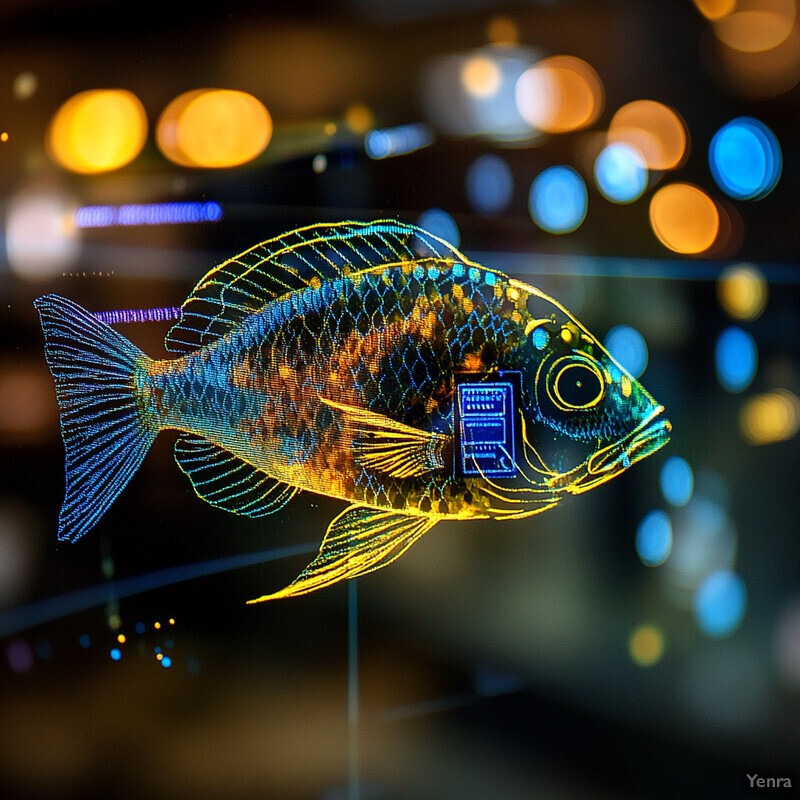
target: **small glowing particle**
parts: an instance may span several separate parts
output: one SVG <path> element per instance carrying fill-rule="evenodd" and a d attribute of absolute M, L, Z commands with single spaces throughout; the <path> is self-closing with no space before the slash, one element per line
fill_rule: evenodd
<path fill-rule="evenodd" d="M 118 630 L 121 626 L 122 623 L 119 614 L 114 613 L 110 615 L 108 619 L 108 623 L 109 627 L 113 630 Z"/>
<path fill-rule="evenodd" d="M 126 638 L 124 634 L 119 634 L 117 638 L 118 643 L 123 644 L 126 642 Z"/>
<path fill-rule="evenodd" d="M 154 649 L 154 652 L 157 656 L 161 654 L 162 652 L 162 650 L 160 646 L 156 646 Z"/>
<path fill-rule="evenodd" d="M 120 649 L 115 647 L 111 649 L 110 654 L 111 659 L 118 662 L 121 658 L 121 653 Z"/>
<path fill-rule="evenodd" d="M 323 126 L 323 131 L 326 135 L 331 136 L 337 132 L 337 128 L 336 124 L 332 122 L 328 122 Z"/>
<path fill-rule="evenodd" d="M 717 292 L 720 303 L 729 315 L 738 319 L 750 321 L 754 320 L 760 316 L 766 306 L 768 289 L 763 273 L 756 266 L 749 264 L 737 264 L 726 267 L 721 273 L 717 282 Z"/>
<path fill-rule="evenodd" d="M 154 627 L 156 630 L 160 630 L 161 626 L 161 623 L 157 621 L 157 622 L 154 623 Z"/>
<path fill-rule="evenodd" d="M 157 660 L 162 661 L 164 657 L 165 656 L 161 653 L 157 653 L 156 656 Z"/>
<path fill-rule="evenodd" d="M 3 132 L 1 133 L 0 134 L 0 141 L 5 142 L 9 141 L 8 140 L 9 136 L 7 132 Z"/>
<path fill-rule="evenodd" d="M 644 624 L 636 627 L 629 638 L 629 652 L 632 659 L 638 666 L 647 667 L 654 665 L 662 658 L 664 650 L 664 638 L 660 629 L 655 626 Z"/>
<path fill-rule="evenodd" d="M 140 635 L 145 633 L 146 628 L 145 624 L 142 622 L 138 622 L 135 627 L 136 633 Z"/>
<path fill-rule="evenodd" d="M 12 91 L 16 99 L 21 100 L 27 100 L 35 94 L 38 86 L 38 80 L 35 74 L 28 72 L 22 72 L 15 77 L 12 86 Z"/>
<path fill-rule="evenodd" d="M 171 658 L 165 656 L 161 660 L 161 664 L 164 668 L 168 668 L 171 667 L 172 663 Z"/>
<path fill-rule="evenodd" d="M 324 172 L 327 168 L 328 164 L 327 156 L 321 153 L 315 156 L 312 162 L 312 168 L 315 173 L 320 174 Z"/>
<path fill-rule="evenodd" d="M 167 638 L 164 643 L 165 647 L 168 649 L 172 649 L 174 646 L 174 642 L 171 638 Z"/>

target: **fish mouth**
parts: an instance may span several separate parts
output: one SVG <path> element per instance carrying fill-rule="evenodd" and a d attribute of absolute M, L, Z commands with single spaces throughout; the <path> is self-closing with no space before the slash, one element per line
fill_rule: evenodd
<path fill-rule="evenodd" d="M 594 454 L 585 465 L 586 474 L 571 486 L 567 487 L 568 491 L 575 493 L 586 491 L 612 478 L 638 461 L 657 451 L 669 441 L 672 426 L 669 420 L 663 416 L 664 406 L 658 406 L 630 433 L 621 441 Z"/>

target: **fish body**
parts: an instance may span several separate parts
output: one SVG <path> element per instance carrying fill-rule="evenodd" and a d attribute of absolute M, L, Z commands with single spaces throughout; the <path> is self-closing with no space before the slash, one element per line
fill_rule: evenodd
<path fill-rule="evenodd" d="M 208 272 L 184 304 L 181 319 L 167 337 L 167 347 L 184 355 L 156 362 L 71 302 L 51 295 L 36 300 L 45 333 L 47 359 L 55 378 L 67 455 L 67 490 L 60 521 L 60 538 L 76 539 L 90 528 L 122 489 L 160 430 L 177 429 L 176 459 L 200 497 L 221 508 L 255 517 L 276 511 L 300 489 L 346 500 L 353 504 L 330 524 L 318 556 L 289 587 L 258 600 L 301 594 L 387 565 L 441 519 L 521 518 L 553 506 L 565 496 L 598 486 L 667 442 L 670 428 L 662 409 L 569 312 L 537 289 L 467 260 L 458 250 L 420 229 L 392 221 L 311 226 L 261 244 Z"/>

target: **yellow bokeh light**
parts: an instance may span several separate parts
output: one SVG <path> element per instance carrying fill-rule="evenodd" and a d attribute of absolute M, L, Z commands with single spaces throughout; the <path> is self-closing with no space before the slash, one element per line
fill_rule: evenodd
<path fill-rule="evenodd" d="M 473 56 L 465 61 L 461 73 L 461 80 L 466 92 L 475 97 L 490 97 L 498 91 L 501 83 L 501 73 L 500 68 L 496 62 L 487 56 Z"/>
<path fill-rule="evenodd" d="M 587 127 L 599 117 L 604 105 L 604 89 L 599 77 L 588 63 L 576 57 L 562 55 L 543 59 L 520 76 L 516 88 L 516 101 L 519 114 L 533 127 L 549 133 L 563 133 Z"/>
<path fill-rule="evenodd" d="M 636 148 L 642 155 L 648 168 L 656 170 L 666 170 L 675 168 L 681 165 L 688 155 L 688 136 L 685 124 L 678 113 L 673 109 L 659 102 L 650 100 L 636 100 L 621 107 L 613 116 L 609 126 L 608 135 L 609 142 L 624 142 Z"/>
<path fill-rule="evenodd" d="M 344 119 L 346 125 L 354 134 L 363 135 L 374 125 L 374 115 L 370 108 L 363 104 L 358 103 L 349 106 L 345 112 Z"/>
<path fill-rule="evenodd" d="M 720 275 L 717 282 L 717 292 L 720 303 L 726 312 L 731 316 L 737 319 L 751 321 L 757 319 L 764 310 L 767 300 L 768 289 L 763 273 L 755 266 L 748 264 L 735 264 L 725 268 Z"/>
<path fill-rule="evenodd" d="M 156 135 L 158 146 L 168 159 L 183 166 L 213 168 L 234 167 L 251 161 L 263 152 L 272 137 L 273 125 L 270 114 L 258 99 L 245 92 L 219 89 L 202 89 L 186 93 L 173 100 L 163 112 L 157 124 Z"/>
<path fill-rule="evenodd" d="M 123 634 L 119 634 L 117 638 L 118 643 L 123 644 L 126 642 L 126 636 Z"/>
<path fill-rule="evenodd" d="M 695 6 L 708 20 L 717 20 L 722 18 L 733 12 L 736 6 L 736 0 L 693 0 Z"/>
<path fill-rule="evenodd" d="M 147 118 L 144 108 L 138 98 L 128 90 L 89 90 L 75 95 L 60 107 L 51 121 L 46 138 L 47 149 L 52 159 L 70 171 L 85 174 L 104 172 L 119 168 L 127 164 L 137 156 L 145 144 L 147 133 Z"/>
<path fill-rule="evenodd" d="M 674 183 L 661 188 L 652 197 L 649 210 L 650 221 L 653 231 L 664 246 L 676 252 L 684 254 L 697 254 L 708 250 L 715 242 L 719 229 L 719 214 L 716 204 L 705 192 L 695 186 L 685 183 Z"/>
<path fill-rule="evenodd" d="M 8 141 L 9 136 L 7 132 L 3 132 L 1 133 L 0 134 L 0 141 L 4 143 Z"/>
<path fill-rule="evenodd" d="M 770 444 L 790 439 L 796 435 L 800 429 L 800 399 L 789 390 L 779 389 L 772 392 L 761 394 L 751 398 L 742 407 L 739 418 L 740 427 L 746 441 L 754 445 Z"/>
<path fill-rule="evenodd" d="M 120 628 L 122 623 L 121 619 L 119 615 L 115 613 L 108 616 L 108 622 L 109 626 L 112 630 L 116 630 Z"/>
<path fill-rule="evenodd" d="M 714 23 L 713 29 L 716 36 L 729 47 L 744 52 L 759 52 L 769 50 L 776 47 L 787 39 L 794 25 L 796 13 L 794 0 L 750 0 L 746 7 L 737 10 Z"/>
<path fill-rule="evenodd" d="M 517 24 L 509 17 L 501 15 L 493 18 L 488 25 L 487 36 L 490 43 L 497 45 L 513 45 L 518 43 L 519 39 L 519 32 Z"/>
<path fill-rule="evenodd" d="M 157 621 L 157 622 L 154 623 L 154 627 L 156 630 L 160 630 L 161 626 L 161 623 Z"/>
<path fill-rule="evenodd" d="M 660 629 L 654 625 L 644 624 L 636 627 L 629 638 L 629 652 L 632 659 L 638 666 L 647 667 L 654 665 L 662 658 L 664 651 L 664 636 Z"/>

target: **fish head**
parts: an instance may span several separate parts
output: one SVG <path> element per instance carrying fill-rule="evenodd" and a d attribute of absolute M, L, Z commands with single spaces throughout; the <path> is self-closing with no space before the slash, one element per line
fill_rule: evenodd
<path fill-rule="evenodd" d="M 514 281 L 527 311 L 521 330 L 523 405 L 523 447 L 527 464 L 534 469 L 536 484 L 549 490 L 554 500 L 565 492 L 575 494 L 586 491 L 616 476 L 633 464 L 664 446 L 669 440 L 671 424 L 664 414 L 664 409 L 631 374 L 614 359 L 596 338 L 562 306 L 535 288 Z"/>

